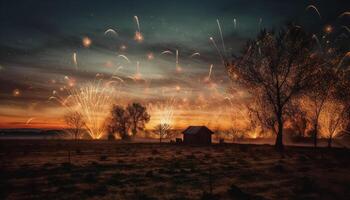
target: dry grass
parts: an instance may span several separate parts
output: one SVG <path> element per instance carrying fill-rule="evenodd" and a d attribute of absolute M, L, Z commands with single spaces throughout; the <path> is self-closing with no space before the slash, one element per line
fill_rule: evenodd
<path fill-rule="evenodd" d="M 0 145 L 0 181 L 0 199 L 347 199 L 350 195 L 350 151 L 342 149 L 320 149 L 316 151 L 310 148 L 288 148 L 283 156 L 274 151 L 273 147 L 265 145 L 214 145 L 210 147 L 194 147 L 165 144 L 123 144 L 105 141 L 80 141 L 76 144 L 72 141 L 7 141 L 1 140 Z"/>

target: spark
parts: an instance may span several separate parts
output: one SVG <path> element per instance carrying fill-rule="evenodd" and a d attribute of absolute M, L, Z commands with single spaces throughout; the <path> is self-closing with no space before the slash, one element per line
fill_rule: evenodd
<path fill-rule="evenodd" d="M 169 50 L 167 50 L 162 52 L 161 51 L 161 55 L 166 54 L 172 54 L 174 53 Z"/>
<path fill-rule="evenodd" d="M 178 58 L 179 56 L 179 52 L 176 48 L 176 70 L 177 72 L 181 72 L 182 70 L 182 69 L 179 65 L 179 58 Z"/>
<path fill-rule="evenodd" d="M 142 42 L 143 40 L 144 39 L 140 29 L 140 25 L 138 16 L 135 15 L 134 18 L 136 22 L 137 26 L 137 32 L 136 30 L 134 39 L 138 42 Z"/>
<path fill-rule="evenodd" d="M 350 51 L 348 51 L 343 57 L 339 63 L 336 69 L 336 71 L 338 71 L 340 67 L 341 67 L 343 63 L 346 58 L 350 57 Z"/>
<path fill-rule="evenodd" d="M 350 16 L 350 12 L 349 11 L 345 11 L 347 12 L 344 12 L 337 17 L 341 18 L 345 16 Z"/>
<path fill-rule="evenodd" d="M 28 124 L 36 118 L 33 117 L 31 118 L 30 118 L 26 121 L 26 125 L 30 125 Z"/>
<path fill-rule="evenodd" d="M 319 40 L 317 36 L 314 34 L 313 33 L 312 38 L 316 40 L 314 41 L 316 41 L 318 46 L 321 51 L 323 50 Z"/>
<path fill-rule="evenodd" d="M 191 58 L 195 56 L 200 56 L 200 53 L 198 52 L 193 53 L 190 57 L 191 57 Z"/>
<path fill-rule="evenodd" d="M 153 123 L 164 125 L 168 125 L 170 127 L 174 127 L 174 120 L 175 102 L 176 102 L 174 97 L 169 97 L 171 98 L 167 98 L 164 102 L 160 102 L 156 104 L 151 104 L 149 105 L 149 109 L 152 114 L 152 116 L 156 116 L 155 117 L 154 119 L 157 121 Z"/>
<path fill-rule="evenodd" d="M 88 37 L 84 37 L 82 40 L 82 42 L 83 46 L 87 48 L 90 47 L 90 46 L 92 43 L 91 39 Z"/>
<path fill-rule="evenodd" d="M 128 48 L 124 45 L 121 45 L 120 48 L 120 50 L 124 51 L 125 50 Z"/>
<path fill-rule="evenodd" d="M 77 53 L 75 52 L 74 51 L 73 55 L 72 59 L 73 57 L 73 62 L 75 66 L 76 69 L 78 69 L 77 57 Z"/>
<path fill-rule="evenodd" d="M 104 33 L 104 35 L 106 35 L 110 33 L 116 35 L 118 35 L 116 31 L 115 30 L 110 28 L 111 29 L 107 29 Z"/>
<path fill-rule="evenodd" d="M 217 45 L 216 44 L 215 39 L 214 41 L 213 37 L 211 37 L 209 38 L 216 49 L 218 54 L 219 54 L 219 55 L 221 59 L 223 63 L 224 61 L 224 60 L 223 56 L 220 51 Z"/>
<path fill-rule="evenodd" d="M 21 95 L 21 91 L 18 89 L 14 89 L 12 93 L 14 97 L 17 97 Z"/>
<path fill-rule="evenodd" d="M 151 52 L 147 54 L 147 59 L 149 60 L 153 60 L 154 58 L 154 54 Z"/>
<path fill-rule="evenodd" d="M 217 23 L 220 35 L 222 43 L 224 53 L 226 56 L 226 49 L 223 37 L 221 26 L 219 20 L 220 19 L 217 19 Z"/>
<path fill-rule="evenodd" d="M 143 40 L 144 39 L 142 34 L 140 33 L 142 32 L 137 31 L 136 30 L 134 39 L 138 42 L 142 42 Z"/>
<path fill-rule="evenodd" d="M 332 32 L 333 30 L 332 26 L 331 25 L 327 25 L 326 27 L 325 25 L 324 31 L 328 34 Z"/>
<path fill-rule="evenodd" d="M 139 21 L 138 16 L 135 15 L 134 18 L 136 22 L 138 30 L 138 32 L 141 32 L 140 28 L 140 24 Z"/>
<path fill-rule="evenodd" d="M 120 57 L 124 59 L 129 63 L 131 63 L 131 62 L 127 56 L 121 54 L 117 56 Z"/>
<path fill-rule="evenodd" d="M 306 10 L 312 9 L 317 13 L 320 19 L 322 19 L 321 15 L 319 11 L 316 6 L 312 5 L 308 5 L 310 6 L 307 6 L 305 10 L 308 11 Z"/>
<path fill-rule="evenodd" d="M 87 132 L 88 132 L 92 139 L 101 139 L 105 132 L 104 122 L 108 115 L 109 115 L 110 109 L 115 100 L 116 92 L 113 87 L 109 87 L 102 84 L 102 80 L 98 80 L 100 81 L 90 83 L 82 86 L 76 89 L 71 89 L 67 90 L 69 95 L 65 98 L 57 96 L 53 96 L 48 99 L 51 100 L 55 100 L 61 104 L 67 111 L 74 112 L 78 112 L 82 115 L 84 120 L 85 120 Z"/>
<path fill-rule="evenodd" d="M 208 77 L 209 81 L 211 76 L 213 65 L 214 64 L 211 64 L 210 67 Z"/>

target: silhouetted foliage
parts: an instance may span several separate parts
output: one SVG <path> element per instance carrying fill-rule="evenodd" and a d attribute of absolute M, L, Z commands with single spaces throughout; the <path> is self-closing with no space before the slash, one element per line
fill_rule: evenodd
<path fill-rule="evenodd" d="M 74 134 L 74 139 L 77 140 L 80 136 L 85 126 L 86 125 L 82 115 L 78 112 L 68 112 L 64 117 L 64 119 L 66 123 L 72 130 L 73 136 Z"/>
<path fill-rule="evenodd" d="M 163 123 L 165 124 L 159 124 L 155 127 L 155 131 L 157 135 L 159 135 L 160 144 L 162 141 L 162 139 L 169 137 L 170 131 L 171 126 L 169 124 Z"/>
<path fill-rule="evenodd" d="M 133 136 L 135 136 L 139 130 L 143 130 L 145 126 L 146 123 L 150 121 L 150 116 L 147 112 L 145 107 L 138 103 L 134 103 L 129 105 L 125 108 L 121 106 L 117 105 L 114 105 L 111 112 L 111 116 L 107 123 L 108 134 L 111 134 L 118 133 L 120 137 L 124 140 L 130 139 L 130 129 L 131 131 Z"/>
<path fill-rule="evenodd" d="M 139 103 L 133 103 L 129 105 L 128 105 L 126 109 L 130 118 L 130 123 L 131 129 L 133 136 L 135 136 L 139 130 L 144 130 L 145 124 L 150 121 L 150 116 L 147 112 L 146 107 L 143 106 Z"/>
<path fill-rule="evenodd" d="M 109 134 L 114 133 L 118 133 L 120 137 L 124 140 L 125 140 L 129 139 L 130 119 L 128 114 L 125 109 L 121 106 L 117 105 L 114 105 L 111 112 L 111 119 L 109 124 L 108 125 Z"/>
<path fill-rule="evenodd" d="M 246 87 L 250 93 L 257 97 L 265 106 L 272 115 L 268 123 L 272 128 L 272 124 L 277 124 L 277 128 L 273 127 L 277 134 L 275 146 L 279 150 L 283 150 L 283 131 L 286 114 L 286 108 L 293 98 L 301 94 L 313 85 L 317 77 L 317 66 L 323 64 L 323 60 L 320 54 L 315 52 L 315 43 L 311 35 L 303 31 L 302 28 L 289 25 L 286 28 L 282 28 L 279 33 L 261 31 L 256 40 L 248 42 L 245 47 L 241 56 L 235 56 L 232 62 L 227 62 L 226 66 L 231 79 Z"/>

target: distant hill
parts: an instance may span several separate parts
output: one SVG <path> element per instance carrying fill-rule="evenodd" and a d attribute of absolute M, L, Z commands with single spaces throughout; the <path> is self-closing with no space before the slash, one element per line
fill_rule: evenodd
<path fill-rule="evenodd" d="M 67 135 L 65 131 L 63 130 L 53 130 L 33 129 L 28 129 L 22 128 L 18 129 L 14 128 L 15 129 L 0 129 L 0 139 L 55 139 L 62 138 Z"/>

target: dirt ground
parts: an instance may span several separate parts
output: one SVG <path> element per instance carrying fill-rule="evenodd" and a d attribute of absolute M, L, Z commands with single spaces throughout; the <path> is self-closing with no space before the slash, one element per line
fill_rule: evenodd
<path fill-rule="evenodd" d="M 277 153 L 272 146 L 265 145 L 233 144 L 214 145 L 207 147 L 194 147 L 171 144 L 124 144 L 106 141 L 78 141 L 40 140 L 0 140 L 0 199 L 350 199 L 350 151 L 346 149 L 330 149 L 324 148 L 315 150 L 307 147 L 287 147 L 284 154 Z"/>

